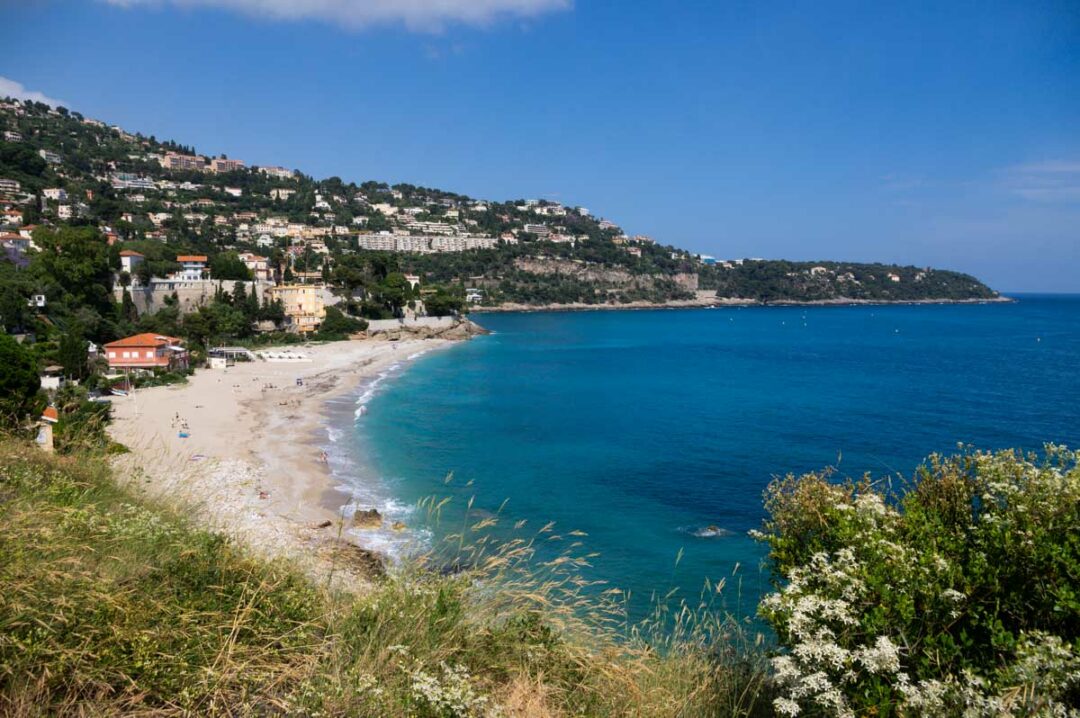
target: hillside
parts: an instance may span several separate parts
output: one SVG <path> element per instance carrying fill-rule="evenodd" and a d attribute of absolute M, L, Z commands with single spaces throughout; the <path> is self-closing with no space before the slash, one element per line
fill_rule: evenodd
<path fill-rule="evenodd" d="M 936 269 L 832 262 L 802 263 L 761 260 L 714 260 L 638 235 L 627 235 L 616 221 L 595 216 L 585 208 L 543 200 L 486 200 L 414 185 L 346 181 L 336 176 L 319 180 L 289 168 L 249 166 L 237 158 L 202 156 L 192 147 L 124 130 L 58 107 L 9 100 L 0 104 L 0 202 L 4 208 L 4 238 L 7 255 L 17 266 L 27 263 L 33 251 L 12 240 L 20 230 L 28 239 L 37 230 L 62 227 L 92 227 L 110 244 L 107 259 L 116 279 L 130 281 L 120 274 L 119 252 L 137 252 L 146 259 L 133 283 L 147 284 L 181 271 L 178 255 L 208 256 L 210 276 L 229 281 L 252 278 L 252 270 L 238 262 L 236 256 L 265 257 L 265 282 L 324 281 L 338 294 L 357 301 L 343 306 L 370 319 L 390 316 L 425 292 L 429 314 L 459 311 L 468 303 L 493 308 L 505 303 L 529 306 L 560 304 L 603 305 L 706 301 L 712 296 L 758 302 L 854 300 L 875 301 L 939 301 L 992 299 L 998 295 L 973 277 Z M 421 292 L 412 285 L 398 304 L 398 288 L 385 285 L 388 275 L 416 274 Z M 47 280 L 23 281 L 24 294 L 50 291 Z"/>

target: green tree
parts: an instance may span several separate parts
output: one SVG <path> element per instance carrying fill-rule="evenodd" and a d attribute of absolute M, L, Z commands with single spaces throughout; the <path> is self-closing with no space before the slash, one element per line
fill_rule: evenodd
<path fill-rule="evenodd" d="M 0 427 L 10 430 L 21 427 L 28 418 L 35 416 L 41 411 L 43 403 L 40 396 L 40 382 L 36 360 L 32 352 L 8 335 L 0 334 Z"/>
<path fill-rule="evenodd" d="M 111 282 L 112 274 L 109 264 L 108 246 L 97 229 L 90 227 L 64 227 L 54 229 L 40 228 L 34 232 L 34 239 L 40 250 L 31 260 L 30 272 L 49 288 L 46 293 L 52 296 L 59 296 L 68 307 L 87 306 L 104 316 L 111 313 L 113 301 L 111 293 Z"/>
<path fill-rule="evenodd" d="M 356 332 L 364 331 L 369 325 L 366 321 L 347 316 L 336 307 L 332 306 L 326 308 L 326 314 L 319 328 L 318 337 L 324 339 L 343 339 Z"/>
<path fill-rule="evenodd" d="M 399 315 L 402 309 L 411 296 L 411 287 L 404 275 L 399 272 L 392 272 L 380 283 L 377 289 L 378 299 L 395 315 Z"/>
<path fill-rule="evenodd" d="M 225 252 L 215 255 L 210 262 L 210 272 L 212 278 L 220 280 L 233 280 L 248 281 L 252 279 L 252 273 L 235 252 Z"/>
<path fill-rule="evenodd" d="M 88 371 L 88 354 L 87 341 L 84 336 L 81 326 L 74 324 L 69 330 L 62 335 L 59 345 L 57 358 L 63 368 L 64 376 L 70 379 L 81 380 L 85 377 Z"/>

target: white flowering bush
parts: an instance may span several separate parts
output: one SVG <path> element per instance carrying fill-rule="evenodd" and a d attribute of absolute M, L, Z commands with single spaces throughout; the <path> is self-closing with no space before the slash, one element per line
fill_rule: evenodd
<path fill-rule="evenodd" d="M 778 480 L 767 491 L 768 518 L 757 537 L 767 543 L 778 590 L 763 599 L 758 612 L 775 628 L 783 648 L 773 660 L 774 679 L 782 695 L 773 703 L 777 714 L 867 715 L 1080 716 L 1080 488 L 1077 453 L 1049 445 L 1043 459 L 1011 452 L 967 453 L 952 458 L 931 457 L 903 492 L 884 492 L 868 480 L 835 484 L 826 473 Z"/>
<path fill-rule="evenodd" d="M 416 701 L 430 710 L 434 715 L 447 718 L 468 718 L 486 716 L 494 718 L 500 713 L 490 702 L 488 697 L 482 694 L 474 687 L 467 668 L 458 664 L 452 665 L 442 662 L 438 673 L 431 673 L 418 666 L 410 674 L 412 695 Z"/>

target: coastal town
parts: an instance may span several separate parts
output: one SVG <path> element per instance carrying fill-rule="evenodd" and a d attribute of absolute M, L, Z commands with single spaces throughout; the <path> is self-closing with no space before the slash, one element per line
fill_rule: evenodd
<path fill-rule="evenodd" d="M 39 418 L 41 445 L 66 452 L 80 442 L 108 443 L 105 431 L 89 431 L 95 420 L 122 432 L 133 395 L 177 397 L 176 388 L 201 381 L 195 371 L 243 373 L 309 361 L 326 353 L 319 344 L 363 339 L 378 343 L 465 339 L 484 331 L 465 317 L 469 311 L 574 308 L 686 307 L 797 301 L 984 301 L 997 295 L 968 275 L 927 268 L 833 262 L 800 263 L 754 259 L 721 259 L 662 244 L 581 207 L 545 199 L 492 201 L 406 184 L 315 179 L 294 168 L 258 165 L 223 154 L 212 156 L 38 101 L 0 100 L 0 248 L 0 324 L 20 346 L 49 399 Z M 363 357 L 380 352 L 367 342 L 335 352 Z M 177 448 L 197 446 L 206 432 L 188 432 Z M 319 376 L 317 360 L 293 379 Z M 156 429 L 175 440 L 175 425 Z M 278 375 L 275 386 L 293 386 Z"/>

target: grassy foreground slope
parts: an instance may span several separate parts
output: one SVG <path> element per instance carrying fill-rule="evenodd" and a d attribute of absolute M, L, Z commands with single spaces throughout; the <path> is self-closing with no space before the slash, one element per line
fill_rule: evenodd
<path fill-rule="evenodd" d="M 531 583 L 503 571 L 529 552 L 521 545 L 484 560 L 482 572 L 448 577 L 417 571 L 382 580 L 357 593 L 332 593 L 293 566 L 259 560 L 221 536 L 189 525 L 178 508 L 149 503 L 117 485 L 103 460 L 50 456 L 17 442 L 0 440 L 0 714 L 7 716 L 78 715 L 567 716 L 685 716 L 748 715 L 771 711 L 771 699 L 763 695 L 761 664 L 706 648 L 708 630 L 686 629 L 655 651 L 636 635 L 617 642 L 614 632 L 552 605 L 546 597 L 561 586 L 545 578 Z"/>

